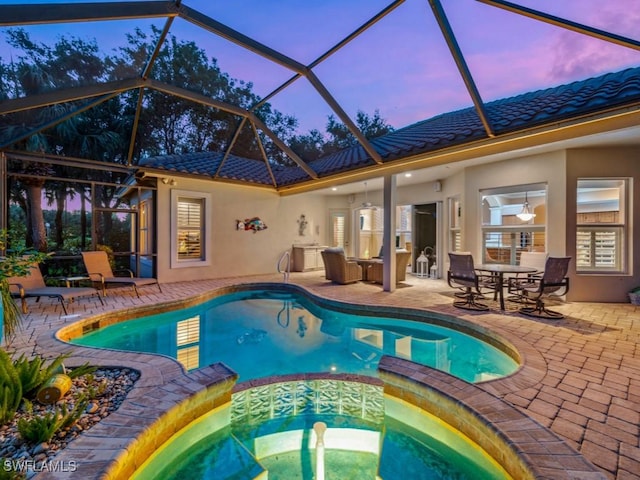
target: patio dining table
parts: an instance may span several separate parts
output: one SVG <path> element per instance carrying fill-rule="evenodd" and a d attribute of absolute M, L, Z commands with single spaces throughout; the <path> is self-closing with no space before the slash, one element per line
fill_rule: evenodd
<path fill-rule="evenodd" d="M 500 304 L 500 309 L 505 311 L 504 296 L 504 274 L 536 273 L 537 268 L 516 265 L 496 264 L 479 264 L 474 267 L 477 271 L 490 272 L 495 278 L 495 288 L 494 301 L 498 297 Z"/>

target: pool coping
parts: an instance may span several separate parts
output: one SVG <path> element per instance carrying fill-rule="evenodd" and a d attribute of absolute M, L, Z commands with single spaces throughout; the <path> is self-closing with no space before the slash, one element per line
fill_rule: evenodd
<path fill-rule="evenodd" d="M 206 397 L 209 405 L 222 404 L 231 392 L 244 384 L 236 384 L 237 375 L 223 363 L 205 367 L 187 374 L 176 360 L 158 354 L 142 354 L 64 344 L 73 353 L 73 362 L 89 361 L 103 366 L 125 366 L 139 370 L 143 375 L 118 411 L 114 413 L 70 444 L 55 458 L 62 461 L 83 458 L 82 478 L 127 478 L 118 475 L 130 471 L 129 459 L 145 456 L 179 429 L 174 413 L 188 408 L 201 409 L 192 402 Z M 539 352 L 510 334 L 465 321 L 464 319 L 428 310 L 350 304 L 321 297 L 298 285 L 269 282 L 246 282 L 232 285 L 225 285 L 191 297 L 167 302 L 92 315 L 60 329 L 48 339 L 56 343 L 56 350 L 60 350 L 61 342 L 80 326 L 102 326 L 155 313 L 196 305 L 219 295 L 252 288 L 284 288 L 295 290 L 321 304 L 332 305 L 334 308 L 363 308 L 367 313 L 391 315 L 395 310 L 420 316 L 430 315 L 452 324 L 470 328 L 476 337 L 480 332 L 489 338 L 497 334 L 502 341 L 520 355 L 522 367 L 511 376 L 482 383 L 481 388 L 427 367 L 422 367 L 420 377 L 425 378 L 425 370 L 456 379 L 449 384 L 456 385 L 462 381 L 462 386 L 470 386 L 485 394 L 491 395 L 499 402 L 517 411 L 495 395 L 525 388 L 540 381 L 546 370 L 546 363 Z M 45 472 L 38 475 L 37 478 L 73 478 Z M 442 391 L 453 399 L 456 393 L 463 390 L 459 384 L 451 393 L 446 388 Z M 152 444 L 142 446 L 140 437 L 149 436 L 152 431 Z M 480 418 L 491 413 L 479 408 Z M 186 413 L 184 419 L 193 418 L 192 412 Z M 395 357 L 388 357 L 401 362 L 409 362 Z M 409 375 L 411 385 L 417 381 Z M 575 454 L 584 461 L 587 461 L 578 453 Z M 586 478 L 603 478 L 601 475 Z M 537 426 L 551 434 L 545 427 Z"/>
<path fill-rule="evenodd" d="M 551 431 L 503 400 L 477 386 L 443 372 L 398 357 L 382 356 L 378 367 L 385 393 L 405 401 L 434 415 L 458 430 L 479 445 L 504 468 L 514 479 L 523 480 L 546 478 L 557 480 L 606 480 L 606 476 L 582 455 Z"/>

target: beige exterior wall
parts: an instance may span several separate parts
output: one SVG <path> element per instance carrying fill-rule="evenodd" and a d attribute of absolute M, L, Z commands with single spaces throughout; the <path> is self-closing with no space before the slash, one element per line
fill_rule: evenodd
<path fill-rule="evenodd" d="M 627 247 L 630 258 L 627 274 L 603 274 L 575 275 L 575 265 L 572 265 L 571 288 L 568 298 L 573 301 L 616 302 L 628 302 L 628 291 L 640 285 L 640 223 L 638 215 L 640 207 L 640 148 L 617 148 L 613 149 L 595 148 L 593 149 L 575 149 L 567 152 L 567 219 L 566 224 L 567 254 L 575 258 L 576 252 L 576 197 L 577 179 L 582 178 L 631 178 L 631 203 L 627 220 L 629 231 Z"/>
<path fill-rule="evenodd" d="M 550 255 L 561 256 L 566 254 L 565 202 L 566 196 L 566 162 L 564 151 L 524 157 L 466 169 L 464 192 L 463 214 L 464 248 L 472 253 L 475 258 L 481 258 L 482 250 L 481 219 L 481 205 L 480 190 L 537 183 L 545 183 L 547 187 L 547 213 L 540 218 L 536 217 L 536 222 L 546 220 L 547 236 L 546 234 L 547 251 Z"/>
<path fill-rule="evenodd" d="M 181 178 L 176 188 L 158 182 L 158 276 L 161 282 L 168 282 L 275 272 L 278 259 L 292 244 L 307 243 L 327 244 L 328 239 L 329 209 L 341 209 L 351 212 L 351 241 L 355 233 L 354 212 L 365 199 L 364 194 L 331 196 L 310 193 L 282 197 L 271 191 Z M 449 216 L 447 199 L 456 196 L 462 203 L 462 246 L 480 259 L 482 247 L 480 190 L 537 183 L 547 184 L 547 209 L 537 211 L 536 222 L 546 223 L 547 252 L 552 255 L 575 257 L 576 181 L 578 177 L 632 177 L 636 185 L 640 182 L 639 149 L 619 149 L 585 149 L 553 152 L 471 167 L 450 177 L 441 179 L 442 190 L 437 192 L 433 182 L 398 188 L 397 203 L 402 206 L 443 201 L 444 216 L 438 254 L 447 259 Z M 212 194 L 212 211 L 208 217 L 213 226 L 210 247 L 213 253 L 211 266 L 191 268 L 170 268 L 170 192 L 171 188 Z M 625 275 L 576 275 L 573 263 L 570 268 L 571 286 L 568 299 L 574 301 L 626 302 L 629 289 L 640 285 L 640 260 L 635 260 Z M 255 233 L 236 230 L 236 220 L 258 216 L 269 226 L 266 230 Z M 637 245 L 640 237 L 640 222 L 630 220 L 629 254 L 640 251 Z M 309 222 L 306 237 L 299 236 L 297 221 L 303 213 Z M 382 191 L 368 190 L 368 200 L 377 205 L 383 204 Z M 633 199 L 631 213 L 640 211 L 640 191 L 632 188 Z M 447 266 L 445 262 L 440 273 L 445 274 Z"/>
<path fill-rule="evenodd" d="M 312 194 L 283 197 L 267 190 L 182 178 L 177 178 L 178 184 L 175 188 L 158 182 L 158 217 L 157 228 L 158 262 L 158 278 L 160 282 L 172 282 L 245 275 L 274 273 L 279 257 L 295 243 L 313 243 L 325 238 L 326 222 L 326 197 Z M 212 223 L 211 238 L 207 247 L 211 249 L 212 259 L 210 266 L 183 268 L 171 268 L 170 257 L 171 246 L 170 205 L 170 188 L 186 191 L 209 193 L 212 197 L 212 210 L 206 219 Z M 252 217 L 259 217 L 269 228 L 258 232 L 236 230 L 236 221 Z M 303 213 L 309 223 L 305 236 L 299 236 L 297 221 Z"/>

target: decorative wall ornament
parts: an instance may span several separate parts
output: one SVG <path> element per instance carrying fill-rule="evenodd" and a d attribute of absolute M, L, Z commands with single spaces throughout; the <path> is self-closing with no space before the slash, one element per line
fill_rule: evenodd
<path fill-rule="evenodd" d="M 254 217 L 249 219 L 241 220 L 236 220 L 236 230 L 242 230 L 247 231 L 251 230 L 254 233 L 268 228 L 266 224 L 258 217 Z"/>
<path fill-rule="evenodd" d="M 297 220 L 299 227 L 299 236 L 305 236 L 306 234 L 306 229 L 308 225 L 305 214 L 301 214 L 299 219 Z"/>

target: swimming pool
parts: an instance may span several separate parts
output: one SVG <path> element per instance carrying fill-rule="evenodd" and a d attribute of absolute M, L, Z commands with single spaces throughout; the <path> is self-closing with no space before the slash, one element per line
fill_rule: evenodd
<path fill-rule="evenodd" d="M 349 314 L 337 305 L 322 305 L 298 291 L 289 290 L 285 286 L 277 288 L 247 288 L 218 296 L 197 306 L 121 322 L 69 340 L 78 345 L 163 354 L 178 359 L 189 370 L 221 361 L 238 373 L 240 382 L 277 375 L 320 372 L 347 373 L 376 376 L 377 363 L 382 355 L 391 355 L 411 360 L 449 373 L 470 382 L 477 382 L 510 375 L 519 367 L 518 362 L 496 346 L 456 329 L 420 321 L 378 316 L 385 312 L 360 310 L 348 305 Z M 396 310 L 393 317 L 403 317 L 402 311 Z"/>

